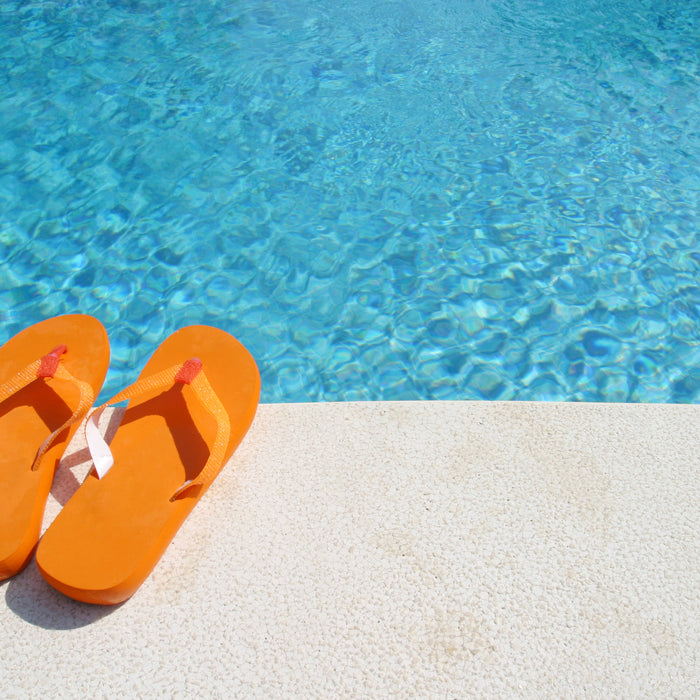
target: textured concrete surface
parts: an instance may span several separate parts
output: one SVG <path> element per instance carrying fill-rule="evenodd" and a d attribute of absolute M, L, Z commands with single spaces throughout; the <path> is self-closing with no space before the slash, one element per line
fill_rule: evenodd
<path fill-rule="evenodd" d="M 94 607 L 67 599 L 44 583 L 34 565 L 0 587 L 0 690 L 4 697 L 355 697 L 700 698 L 700 406 L 474 402 L 263 405 L 245 442 L 178 534 L 153 574 L 132 599 L 115 608 Z M 45 522 L 49 523 L 85 473 L 85 453 L 76 442 L 58 473 Z"/>

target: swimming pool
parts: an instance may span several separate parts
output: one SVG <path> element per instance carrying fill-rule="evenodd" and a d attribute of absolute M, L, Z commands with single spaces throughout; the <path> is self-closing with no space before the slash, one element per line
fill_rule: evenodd
<path fill-rule="evenodd" d="M 0 2 L 0 340 L 52 314 L 82 311 L 100 317 L 111 335 L 113 359 L 104 395 L 133 380 L 156 344 L 181 325 L 205 323 L 223 327 L 247 344 L 262 369 L 263 401 L 427 399 L 497 399 L 694 402 L 700 400 L 700 245 L 697 226 L 700 197 L 700 0 L 410 0 L 323 2 L 318 0 L 13 2 Z"/>

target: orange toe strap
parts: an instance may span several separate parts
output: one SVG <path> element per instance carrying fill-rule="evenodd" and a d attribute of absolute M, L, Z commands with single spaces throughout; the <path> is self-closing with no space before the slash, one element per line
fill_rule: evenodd
<path fill-rule="evenodd" d="M 208 486 L 214 479 L 223 465 L 231 431 L 229 417 L 223 405 L 209 383 L 199 359 L 193 357 L 180 365 L 174 366 L 147 377 L 141 378 L 118 394 L 109 401 L 91 412 L 86 423 L 86 438 L 97 475 L 100 479 L 108 472 L 114 462 L 111 451 L 102 436 L 97 426 L 101 414 L 107 407 L 159 389 L 171 388 L 174 383 L 188 384 L 205 408 L 215 418 L 216 430 L 214 441 L 210 448 L 209 458 L 197 478 L 187 481 L 175 491 L 170 500 L 176 500 L 195 487 Z"/>
<path fill-rule="evenodd" d="M 57 436 L 82 416 L 93 403 L 95 398 L 93 388 L 89 383 L 78 379 L 60 363 L 61 357 L 67 350 L 67 345 L 59 345 L 49 353 L 41 358 L 29 364 L 9 380 L 0 386 L 0 404 L 22 389 L 38 379 L 59 379 L 70 382 L 77 386 L 80 392 L 78 405 L 69 418 L 46 438 L 40 447 L 32 465 L 32 470 L 38 469 L 41 459 L 51 446 Z"/>

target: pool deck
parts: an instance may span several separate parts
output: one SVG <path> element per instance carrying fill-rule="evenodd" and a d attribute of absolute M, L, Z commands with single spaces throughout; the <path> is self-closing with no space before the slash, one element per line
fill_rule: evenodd
<path fill-rule="evenodd" d="M 112 608 L 76 603 L 46 585 L 34 565 L 0 586 L 0 688 L 4 697 L 211 697 L 602 698 L 700 698 L 700 406 L 560 403 L 417 402 L 413 403 L 263 404 L 241 447 L 180 531 L 155 571 L 131 600 Z M 59 470 L 45 518 L 46 527 L 85 472 L 85 451 L 76 440 Z"/>

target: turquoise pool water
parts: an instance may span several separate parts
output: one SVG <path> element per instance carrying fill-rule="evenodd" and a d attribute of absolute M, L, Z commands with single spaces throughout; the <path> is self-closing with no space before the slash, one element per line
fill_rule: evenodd
<path fill-rule="evenodd" d="M 107 326 L 114 349 L 105 395 L 133 380 L 156 344 L 182 324 L 206 323 L 225 328 L 247 344 L 261 367 L 264 401 L 419 399 L 529 399 L 692 402 L 700 400 L 700 239 L 700 0 L 348 0 L 342 3 L 313 0 L 243 0 L 0 2 L 0 340 L 49 315 L 79 311 L 94 314 Z"/>

